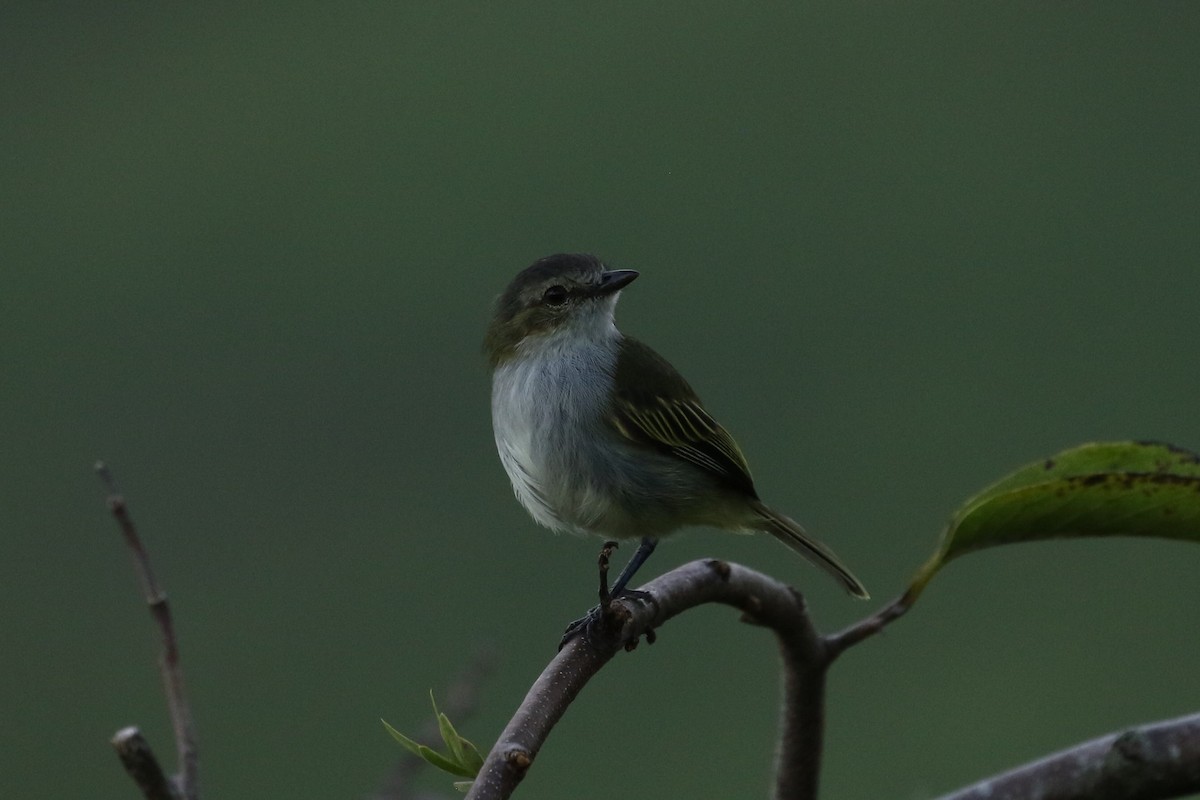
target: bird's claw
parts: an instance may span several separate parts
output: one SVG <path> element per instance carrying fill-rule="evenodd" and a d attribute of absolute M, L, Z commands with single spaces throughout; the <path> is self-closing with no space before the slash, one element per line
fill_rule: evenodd
<path fill-rule="evenodd" d="M 609 637 L 618 635 L 630 615 L 629 610 L 616 600 L 630 600 L 636 603 L 653 603 L 654 599 L 651 593 L 639 590 L 624 589 L 616 596 L 609 595 L 604 603 L 591 608 L 586 615 L 571 622 L 564 631 L 558 646 L 559 651 L 568 643 L 581 634 L 590 641 L 597 642 Z M 647 631 L 647 643 L 654 643 L 653 631 Z M 632 649 L 627 643 L 626 649 Z"/>
<path fill-rule="evenodd" d="M 616 599 L 628 599 L 640 603 L 654 602 L 651 594 L 645 591 L 628 589 L 620 585 L 615 591 L 609 589 L 608 574 L 611 556 L 618 547 L 617 541 L 605 541 L 598 558 L 599 588 L 599 604 L 591 609 L 585 616 L 570 623 L 565 630 L 558 646 L 559 651 L 569 642 L 582 633 L 590 640 L 595 641 L 598 635 L 616 635 L 629 617 L 627 609 L 615 603 Z M 647 641 L 653 643 L 653 636 L 648 634 Z"/>

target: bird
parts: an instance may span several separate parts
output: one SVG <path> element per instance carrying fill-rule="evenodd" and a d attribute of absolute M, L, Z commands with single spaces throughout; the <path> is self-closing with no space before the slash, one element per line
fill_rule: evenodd
<path fill-rule="evenodd" d="M 626 591 L 626 584 L 664 536 L 686 526 L 709 526 L 740 533 L 766 532 L 828 573 L 851 595 L 867 599 L 867 589 L 828 547 L 807 533 L 800 524 L 764 503 L 757 493 L 746 458 L 732 436 L 710 415 L 686 379 L 664 358 L 644 343 L 617 330 L 614 314 L 620 293 L 641 274 L 632 269 L 610 269 L 594 254 L 562 253 L 541 258 L 516 275 L 496 300 L 483 349 L 492 371 L 491 411 L 496 449 L 519 502 L 537 523 L 558 532 L 599 535 L 611 540 L 640 539 L 639 548 L 612 586 L 613 597 Z"/>

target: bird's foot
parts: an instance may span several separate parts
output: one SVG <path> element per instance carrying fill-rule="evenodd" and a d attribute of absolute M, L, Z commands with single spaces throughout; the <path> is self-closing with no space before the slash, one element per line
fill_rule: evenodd
<path fill-rule="evenodd" d="M 583 617 L 572 621 L 564 631 L 558 647 L 559 651 L 569 642 L 581 634 L 593 642 L 617 635 L 629 617 L 629 611 L 615 600 L 628 599 L 640 603 L 654 603 L 652 595 L 648 592 L 620 587 L 615 592 L 610 590 L 608 582 L 608 573 L 611 555 L 618 546 L 616 541 L 605 541 L 598 559 L 599 575 L 599 605 L 594 607 Z M 655 637 L 652 630 L 646 633 L 648 643 L 653 643 Z M 631 650 L 638 643 L 634 641 L 625 643 L 626 649 Z"/>
<path fill-rule="evenodd" d="M 655 598 L 648 592 L 627 589 L 615 596 L 610 596 L 607 604 L 594 606 L 582 617 L 571 622 L 564 631 L 558 646 L 560 650 L 569 642 L 581 634 L 594 641 L 618 634 L 629 616 L 629 612 L 615 600 L 632 600 L 639 603 L 653 603 Z M 646 633 L 647 643 L 653 643 L 655 633 L 651 630 Z M 636 640 L 625 644 L 628 650 L 636 645 Z"/>

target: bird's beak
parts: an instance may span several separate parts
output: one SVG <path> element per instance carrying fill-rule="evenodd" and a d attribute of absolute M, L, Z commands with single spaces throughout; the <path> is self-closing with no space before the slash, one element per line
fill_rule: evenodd
<path fill-rule="evenodd" d="M 627 270 L 614 270 L 606 271 L 601 274 L 600 282 L 595 287 L 592 293 L 596 296 L 603 296 L 613 294 L 625 287 L 639 276 L 639 271 Z"/>

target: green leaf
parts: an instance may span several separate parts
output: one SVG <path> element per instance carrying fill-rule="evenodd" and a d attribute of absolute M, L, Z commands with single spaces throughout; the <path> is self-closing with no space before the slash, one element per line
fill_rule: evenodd
<path fill-rule="evenodd" d="M 1177 539 L 1200 543 L 1200 455 L 1170 445 L 1152 442 L 1090 443 L 1022 467 L 968 500 L 953 517 L 944 534 L 938 552 L 920 569 L 907 594 L 914 600 L 937 571 L 954 558 L 970 552 L 999 545 L 1065 537 L 1128 536 Z"/>
<path fill-rule="evenodd" d="M 389 734 L 407 749 L 415 755 L 421 755 L 420 750 L 422 745 L 414 740 L 406 736 L 393 727 L 385 720 L 379 719 Z"/>
<path fill-rule="evenodd" d="M 425 759 L 430 764 L 448 773 L 462 777 L 471 778 L 476 777 L 477 773 L 468 771 L 464 766 L 448 757 L 435 751 L 427 746 L 421 745 L 421 757 Z"/>
<path fill-rule="evenodd" d="M 386 730 L 407 749 L 433 766 L 453 775 L 469 778 L 475 778 L 478 773 L 478 768 L 471 770 L 459 761 L 438 752 L 402 734 L 388 723 L 381 719 Z"/>
<path fill-rule="evenodd" d="M 455 789 L 461 792 L 465 793 L 469 791 L 474 781 L 457 781 L 452 784 Z"/>
<path fill-rule="evenodd" d="M 432 690 L 430 690 L 430 698 L 434 713 L 437 719 L 440 735 L 447 746 L 455 762 L 461 765 L 464 760 L 464 750 L 461 742 L 461 738 L 446 715 L 438 710 Z"/>
<path fill-rule="evenodd" d="M 473 776 L 477 776 L 482 767 L 485 759 L 478 749 L 471 741 L 461 737 L 460 739 L 464 752 L 462 763 L 465 768 L 471 771 Z"/>

